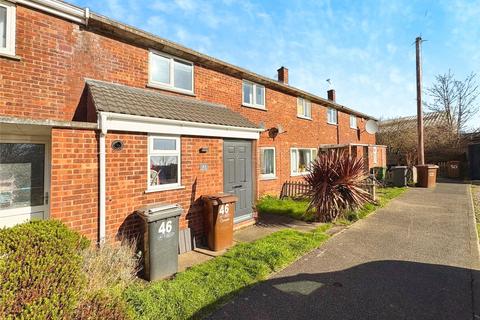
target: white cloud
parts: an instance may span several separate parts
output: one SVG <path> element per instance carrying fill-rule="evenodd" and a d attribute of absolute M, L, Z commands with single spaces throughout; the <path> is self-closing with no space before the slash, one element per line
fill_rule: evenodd
<path fill-rule="evenodd" d="M 192 0 L 175 0 L 176 5 L 181 9 L 187 11 L 191 11 L 196 10 L 197 6 L 196 7 L 196 2 Z"/>
<path fill-rule="evenodd" d="M 392 43 L 388 43 L 386 47 L 389 54 L 394 55 L 397 51 L 397 47 L 396 45 Z"/>

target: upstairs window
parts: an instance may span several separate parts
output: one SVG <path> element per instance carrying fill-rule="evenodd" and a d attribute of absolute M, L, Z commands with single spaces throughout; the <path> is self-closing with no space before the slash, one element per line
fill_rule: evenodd
<path fill-rule="evenodd" d="M 328 108 L 327 113 L 327 122 L 330 124 L 338 124 L 337 114 L 337 110 L 333 108 Z"/>
<path fill-rule="evenodd" d="M 149 85 L 156 87 L 178 91 L 193 94 L 193 63 L 180 59 L 152 51 L 149 52 Z"/>
<path fill-rule="evenodd" d="M 0 54 L 15 55 L 15 4 L 1 0 L 0 1 Z"/>
<path fill-rule="evenodd" d="M 148 190 L 153 191 L 170 189 L 180 187 L 180 137 L 160 136 L 149 136 L 149 143 L 148 166 L 149 170 L 148 179 Z"/>
<path fill-rule="evenodd" d="M 242 104 L 245 106 L 263 109 L 265 109 L 265 87 L 261 85 L 248 81 L 244 80 L 242 87 Z"/>
<path fill-rule="evenodd" d="M 354 115 L 350 115 L 350 128 L 355 129 L 357 129 L 357 117 Z"/>
<path fill-rule="evenodd" d="M 298 97 L 297 100 L 297 116 L 301 118 L 311 119 L 312 118 L 311 113 L 311 103 L 309 100 L 302 98 Z"/>
<path fill-rule="evenodd" d="M 307 174 L 309 171 L 311 162 L 317 157 L 317 149 L 311 148 L 291 148 L 291 176 Z"/>

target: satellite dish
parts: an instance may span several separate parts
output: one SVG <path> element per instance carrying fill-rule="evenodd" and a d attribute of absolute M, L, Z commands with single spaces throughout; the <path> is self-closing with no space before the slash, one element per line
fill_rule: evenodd
<path fill-rule="evenodd" d="M 365 131 L 370 134 L 374 134 L 378 132 L 378 123 L 374 120 L 368 120 L 365 125 Z"/>

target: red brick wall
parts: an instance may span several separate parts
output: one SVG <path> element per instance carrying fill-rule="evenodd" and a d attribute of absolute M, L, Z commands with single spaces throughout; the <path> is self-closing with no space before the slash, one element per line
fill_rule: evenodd
<path fill-rule="evenodd" d="M 180 219 L 180 229 L 191 227 L 196 235 L 201 236 L 203 229 L 203 220 L 198 200 L 201 195 L 216 193 L 223 191 L 223 160 L 220 156 L 223 152 L 223 140 L 215 138 L 191 137 L 181 137 L 181 183 L 184 189 L 146 193 L 147 185 L 147 167 L 148 155 L 147 144 L 148 138 L 146 134 L 118 133 L 108 133 L 106 139 L 107 150 L 106 199 L 107 206 L 106 223 L 106 235 L 108 239 L 135 234 L 138 230 L 137 225 L 139 221 L 133 213 L 142 206 L 154 203 L 178 203 L 185 209 Z M 114 151 L 110 146 L 114 140 L 123 140 L 124 148 L 119 151 Z M 200 171 L 200 163 L 208 164 L 208 171 Z M 208 153 L 202 153 L 198 151 L 202 147 L 208 147 Z"/>
<path fill-rule="evenodd" d="M 51 146 L 52 153 L 51 160 L 51 186 L 50 217 L 60 219 L 70 227 L 81 232 L 95 242 L 98 236 L 98 141 L 97 134 L 92 130 L 52 129 Z"/>
<path fill-rule="evenodd" d="M 137 234 L 139 219 L 132 213 L 144 205 L 155 203 L 178 203 L 185 209 L 180 220 L 180 228 L 191 227 L 197 236 L 201 236 L 203 231 L 203 221 L 198 200 L 201 195 L 215 193 L 223 191 L 223 160 L 218 155 L 223 153 L 223 140 L 215 138 L 181 137 L 181 183 L 184 189 L 146 193 L 147 185 L 147 135 L 130 133 L 108 133 L 106 139 L 106 237 L 110 240 Z M 52 129 L 52 158 L 51 217 L 65 222 L 68 226 L 85 234 L 90 239 L 96 242 L 98 235 L 98 138 L 95 132 L 86 130 Z M 110 146 L 114 140 L 122 140 L 125 148 L 115 152 Z M 208 164 L 208 171 L 200 171 L 200 163 Z M 200 147 L 208 147 L 208 153 L 199 153 Z"/>
<path fill-rule="evenodd" d="M 85 104 L 81 97 L 85 86 L 84 78 L 113 81 L 135 86 L 144 87 L 147 79 L 147 55 L 146 50 L 86 31 L 76 24 L 21 6 L 17 4 L 16 52 L 21 61 L 0 57 L 0 115 L 42 119 L 71 120 L 75 118 L 84 119 L 86 115 Z"/>
<path fill-rule="evenodd" d="M 0 115 L 43 119 L 96 121 L 91 117 L 87 117 L 87 106 L 85 94 L 85 78 L 109 81 L 142 88 L 146 88 L 148 72 L 148 50 L 94 33 L 67 21 L 17 5 L 17 21 L 16 54 L 21 57 L 20 61 L 0 57 Z M 256 124 L 263 122 L 268 129 L 280 125 L 287 131 L 273 139 L 263 132 L 257 146 L 276 146 L 277 180 L 255 182 L 256 194 L 278 193 L 284 181 L 297 178 L 290 177 L 290 147 L 314 148 L 319 145 L 351 142 L 374 143 L 375 137 L 364 132 L 365 121 L 359 118 L 360 140 L 356 130 L 349 128 L 349 115 L 339 111 L 339 126 L 327 124 L 327 108 L 312 103 L 313 121 L 296 118 L 296 98 L 266 87 L 266 111 L 241 107 L 242 80 L 196 64 L 194 73 L 196 99 L 221 103 L 247 117 Z M 217 192 L 223 189 L 222 173 L 221 140 L 182 138 L 183 165 L 182 172 L 185 190 L 180 190 L 145 194 L 146 174 L 146 135 L 118 134 L 107 135 L 107 235 L 114 236 L 128 215 L 141 205 L 157 201 L 180 201 L 191 213 L 196 209 L 190 205 L 202 193 Z M 52 217 L 62 217 L 68 224 L 83 231 L 91 238 L 96 238 L 97 211 L 98 154 L 95 134 L 90 131 L 54 129 L 52 133 Z M 108 145 L 114 137 L 126 140 L 126 149 L 114 154 Z M 198 164 L 204 161 L 209 162 L 209 171 L 205 173 L 198 172 Z M 197 149 L 204 144 L 210 147 L 209 154 L 198 154 Z M 190 223 L 194 229 L 199 229 L 199 221 L 191 215 Z M 192 196 L 192 187 L 196 177 L 198 182 L 196 192 Z M 258 173 L 259 165 L 254 166 Z M 256 160 L 260 156 L 254 153 Z"/>

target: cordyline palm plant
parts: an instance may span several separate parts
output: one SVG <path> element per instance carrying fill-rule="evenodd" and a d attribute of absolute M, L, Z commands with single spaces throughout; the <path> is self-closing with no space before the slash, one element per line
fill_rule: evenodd
<path fill-rule="evenodd" d="M 315 209 L 318 221 L 327 222 L 334 221 L 343 213 L 349 210 L 354 210 L 366 203 L 372 201 L 371 195 L 360 187 L 362 181 L 366 178 L 363 159 L 349 156 L 347 152 L 336 150 L 331 150 L 321 154 L 311 163 L 310 172 L 305 178 L 311 189 L 306 194 L 310 199 L 309 210 Z"/>

